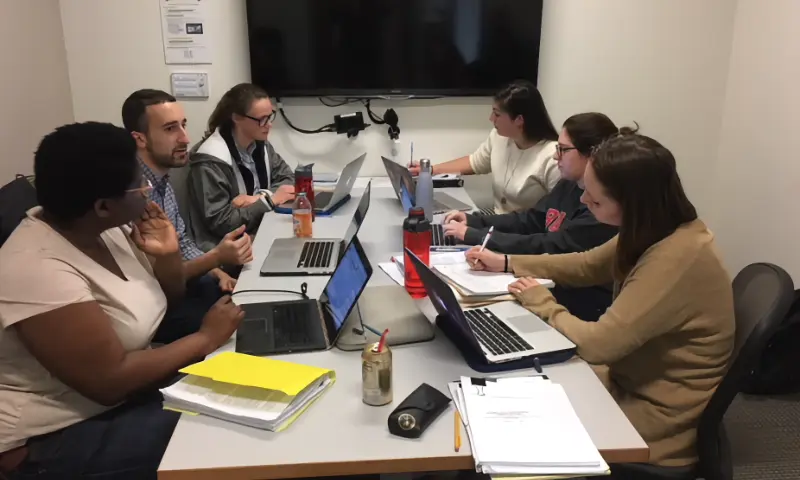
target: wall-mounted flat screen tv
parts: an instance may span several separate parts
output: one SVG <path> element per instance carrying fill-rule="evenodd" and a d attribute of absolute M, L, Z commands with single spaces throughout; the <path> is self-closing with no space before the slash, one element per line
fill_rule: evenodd
<path fill-rule="evenodd" d="M 537 82 L 542 14 L 542 0 L 247 0 L 247 26 L 252 80 L 275 96 L 477 96 L 490 95 L 508 82 L 519 79 Z"/>

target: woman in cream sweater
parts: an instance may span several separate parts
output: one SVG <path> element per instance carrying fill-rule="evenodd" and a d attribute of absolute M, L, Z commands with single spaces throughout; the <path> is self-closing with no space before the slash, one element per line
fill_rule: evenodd
<path fill-rule="evenodd" d="M 544 195 L 548 194 L 560 179 L 557 163 L 553 158 L 558 138 L 558 134 L 551 121 L 542 97 L 535 85 L 526 81 L 517 81 L 495 94 L 490 121 L 495 125 L 489 136 L 473 154 L 432 166 L 433 174 L 456 173 L 464 175 L 481 174 L 492 174 L 495 213 L 505 213 L 532 208 Z M 413 175 L 419 174 L 419 165 L 409 165 Z"/>
<path fill-rule="evenodd" d="M 733 347 L 735 327 L 731 281 L 718 254 L 714 238 L 684 193 L 672 154 L 658 142 L 646 136 L 624 132 L 599 146 L 585 172 L 585 190 L 582 199 L 599 221 L 619 227 L 619 234 L 607 243 L 586 252 L 561 255 L 507 256 L 473 250 L 466 256 L 477 263 L 475 268 L 497 271 L 510 270 L 520 279 L 508 287 L 520 302 L 574 342 L 582 359 L 592 364 L 632 424 L 650 446 L 650 462 L 664 467 L 684 467 L 696 464 L 696 429 L 701 413 L 720 382 Z M 584 322 L 559 305 L 547 289 L 537 285 L 532 277 L 549 278 L 560 284 L 581 287 L 615 282 L 613 303 L 597 322 Z"/>

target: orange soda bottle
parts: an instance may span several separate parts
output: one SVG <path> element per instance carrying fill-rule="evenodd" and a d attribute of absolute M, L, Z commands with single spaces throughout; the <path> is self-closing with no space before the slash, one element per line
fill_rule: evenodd
<path fill-rule="evenodd" d="M 312 237 L 313 219 L 312 217 L 313 213 L 311 203 L 304 192 L 299 192 L 293 204 L 292 214 L 293 218 L 293 228 L 295 237 Z"/>

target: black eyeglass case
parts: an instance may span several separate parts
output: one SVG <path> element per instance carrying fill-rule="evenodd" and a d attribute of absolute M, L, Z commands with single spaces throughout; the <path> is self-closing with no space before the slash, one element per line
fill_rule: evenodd
<path fill-rule="evenodd" d="M 451 399 L 430 385 L 423 383 L 412 392 L 390 415 L 388 419 L 388 427 L 391 434 L 406 438 L 419 438 L 430 425 L 450 405 Z"/>

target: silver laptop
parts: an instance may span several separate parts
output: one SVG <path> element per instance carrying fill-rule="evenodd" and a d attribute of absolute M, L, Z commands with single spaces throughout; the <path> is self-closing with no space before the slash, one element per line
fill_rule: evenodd
<path fill-rule="evenodd" d="M 327 213 L 339 207 L 341 203 L 345 201 L 350 194 L 357 178 L 366 156 L 366 153 L 347 164 L 341 173 L 334 189 L 332 192 L 328 191 L 316 192 L 314 196 L 315 210 L 317 214 Z M 279 206 L 282 208 L 287 209 L 292 209 L 292 201 Z"/>
<path fill-rule="evenodd" d="M 338 239 L 330 238 L 283 238 L 275 239 L 265 260 L 262 265 L 260 272 L 262 276 L 324 275 L 331 275 L 336 268 L 341 256 L 357 233 L 367 213 L 370 203 L 371 181 L 366 188 L 343 238 Z"/>
<path fill-rule="evenodd" d="M 450 322 L 457 329 L 463 332 L 465 338 L 470 339 L 473 349 L 479 349 L 489 363 L 500 363 L 538 355 L 574 350 L 576 345 L 537 316 L 521 306 L 516 302 L 506 301 L 471 309 L 462 309 L 450 287 L 410 251 L 406 250 L 427 292 L 442 321 Z"/>
<path fill-rule="evenodd" d="M 407 168 L 385 157 L 382 157 L 385 169 L 399 200 L 404 201 L 401 197 L 401 185 L 406 185 L 411 198 L 412 204 L 415 204 L 416 184 L 411 174 Z M 452 210 L 467 211 L 473 210 L 473 207 L 443 192 L 438 192 L 434 191 L 434 214 L 445 213 Z"/>

